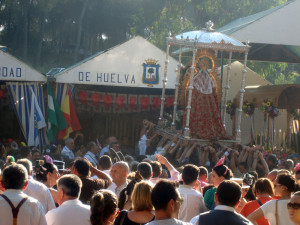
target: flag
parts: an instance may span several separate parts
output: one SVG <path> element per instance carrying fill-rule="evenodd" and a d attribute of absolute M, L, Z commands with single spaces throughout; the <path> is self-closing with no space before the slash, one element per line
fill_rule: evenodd
<path fill-rule="evenodd" d="M 46 125 L 46 123 L 44 117 L 38 104 L 38 102 L 34 93 L 33 89 L 30 86 L 31 94 L 32 92 L 31 99 L 31 106 L 29 122 L 28 144 L 28 146 L 38 146 L 39 144 L 39 139 L 38 130 L 45 127 Z"/>
<path fill-rule="evenodd" d="M 68 125 L 68 127 L 58 133 L 58 139 L 64 139 L 68 138 L 70 133 L 75 132 L 73 131 L 81 130 L 81 126 L 77 117 L 73 103 L 71 96 L 71 92 L 69 88 L 67 94 L 65 97 L 62 102 L 61 106 L 61 110 L 63 114 Z"/>
<path fill-rule="evenodd" d="M 68 125 L 62 112 L 55 98 L 54 98 L 52 90 L 50 85 L 48 85 L 48 137 L 50 141 L 51 142 L 55 140 L 57 138 L 58 132 L 68 127 Z"/>

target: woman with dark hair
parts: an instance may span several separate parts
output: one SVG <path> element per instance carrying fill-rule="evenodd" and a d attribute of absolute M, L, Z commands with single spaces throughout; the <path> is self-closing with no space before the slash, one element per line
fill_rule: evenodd
<path fill-rule="evenodd" d="M 261 178 L 257 180 L 257 181 L 254 185 L 254 192 L 257 198 L 256 200 L 251 201 L 246 204 L 240 213 L 246 217 L 256 210 L 257 209 L 262 205 L 271 200 L 274 194 L 274 192 L 273 183 L 267 178 Z M 257 225 L 267 225 L 269 224 L 267 220 L 263 217 L 259 218 L 261 219 L 256 220 Z"/>
<path fill-rule="evenodd" d="M 91 210 L 90 221 L 92 225 L 111 225 L 113 224 L 115 219 L 118 215 L 119 214 L 119 210 L 117 207 L 118 203 L 116 195 L 112 192 L 108 190 L 100 190 L 94 194 L 91 200 Z"/>
<path fill-rule="evenodd" d="M 247 217 L 250 221 L 254 223 L 256 220 L 264 216 L 267 220 L 268 220 L 269 224 L 288 225 L 293 225 L 293 224 L 289 219 L 289 215 L 287 207 L 287 204 L 291 198 L 292 191 L 293 192 L 294 192 L 296 185 L 294 177 L 290 175 L 283 174 L 278 176 L 277 177 L 274 184 L 275 188 L 275 195 L 281 197 L 281 199 L 277 200 L 273 200 L 269 201 L 256 210 Z"/>
<path fill-rule="evenodd" d="M 215 187 L 211 189 L 207 190 L 204 196 L 204 201 L 207 208 L 211 210 L 214 209 L 214 196 L 219 185 L 223 180 L 228 180 L 232 177 L 232 173 L 230 169 L 227 166 L 223 165 L 225 158 L 224 156 L 223 158 L 219 160 L 219 161 L 213 169 L 212 171 L 212 175 L 211 179 L 212 183 Z"/>
<path fill-rule="evenodd" d="M 54 165 L 52 159 L 50 156 L 46 155 L 44 157 L 45 160 L 44 161 L 45 163 L 43 165 L 37 164 L 36 163 L 35 170 L 36 175 L 35 176 L 36 180 L 46 185 L 49 189 L 52 196 L 54 200 L 54 202 L 57 202 L 57 190 L 53 188 L 57 184 L 57 180 L 59 177 L 58 169 L 57 168 L 55 164 Z"/>
<path fill-rule="evenodd" d="M 132 196 L 132 210 L 130 211 L 123 210 L 120 213 L 114 224 L 115 225 L 138 225 L 145 224 L 153 220 L 154 218 L 153 210 L 154 210 L 151 199 L 151 195 L 153 187 L 152 183 L 151 183 L 147 181 L 140 181 L 142 182 L 136 184 L 133 191 Z"/>

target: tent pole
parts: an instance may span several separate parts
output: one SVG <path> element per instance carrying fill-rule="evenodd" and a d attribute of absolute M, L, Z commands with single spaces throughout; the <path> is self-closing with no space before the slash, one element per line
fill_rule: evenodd
<path fill-rule="evenodd" d="M 232 50 L 229 54 L 229 59 L 227 67 L 227 74 L 226 79 L 225 92 L 223 106 L 223 126 L 226 127 L 225 121 L 226 117 L 226 108 L 228 96 L 229 88 L 230 90 L 229 82 L 230 78 L 231 64 L 232 54 Z M 221 74 L 221 84 L 223 83 L 223 76 Z M 222 53 L 222 63 L 223 63 L 223 51 Z M 221 70 L 222 72 L 223 70 L 223 64 L 222 64 Z M 224 72 L 220 73 L 222 74 Z"/>
<path fill-rule="evenodd" d="M 173 116 L 173 120 L 171 125 L 172 129 L 172 131 L 176 132 L 176 122 L 175 124 L 177 112 L 178 100 L 179 85 L 179 81 L 181 70 L 181 66 L 182 68 L 181 64 L 182 50 L 182 46 L 180 46 L 179 63 L 178 61 L 177 72 L 175 87 L 175 96 L 174 103 Z"/>
<path fill-rule="evenodd" d="M 196 49 L 194 45 L 193 52 L 192 64 L 191 68 L 190 81 L 188 88 L 189 92 L 188 93 L 188 100 L 186 108 L 186 122 L 184 130 L 184 137 L 186 138 L 190 138 L 190 133 L 189 124 L 191 108 L 192 93 L 193 87 L 193 81 L 195 69 L 195 61 Z"/>
<path fill-rule="evenodd" d="M 165 63 L 164 74 L 163 85 L 162 91 L 161 102 L 160 114 L 158 124 L 159 127 L 164 127 L 164 120 L 163 116 L 164 110 L 165 96 L 165 92 L 167 80 L 167 71 L 169 60 L 168 61 L 169 54 L 170 44 L 168 44 L 167 47 Z"/>
<path fill-rule="evenodd" d="M 241 143 L 241 129 L 240 131 L 241 120 L 242 112 L 243 100 L 245 89 L 245 77 L 247 72 L 246 67 L 247 69 L 247 61 L 248 51 L 245 52 L 244 67 L 242 71 L 242 77 L 240 93 L 240 98 L 239 107 L 237 111 L 238 111 L 237 123 L 236 136 L 235 138 L 237 142 Z"/>

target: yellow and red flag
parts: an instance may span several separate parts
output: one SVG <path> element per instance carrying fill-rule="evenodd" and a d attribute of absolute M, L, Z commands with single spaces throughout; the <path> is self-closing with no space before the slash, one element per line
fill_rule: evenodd
<path fill-rule="evenodd" d="M 81 130 L 81 126 L 79 122 L 78 118 L 76 114 L 72 99 L 70 89 L 69 89 L 67 94 L 63 100 L 62 104 L 61 105 L 61 110 L 63 114 L 68 125 L 68 127 L 58 133 L 58 139 L 64 139 L 68 138 L 70 133 L 75 132 L 73 131 Z"/>

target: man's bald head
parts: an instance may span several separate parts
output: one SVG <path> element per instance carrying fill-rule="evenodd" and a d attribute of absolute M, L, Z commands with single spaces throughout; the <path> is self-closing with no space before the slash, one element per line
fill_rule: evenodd
<path fill-rule="evenodd" d="M 112 178 L 114 183 L 116 183 L 117 186 L 120 186 L 126 182 L 127 176 L 129 172 L 129 167 L 127 163 L 122 161 L 118 161 L 120 162 L 115 163 L 112 167 L 110 174 Z"/>

